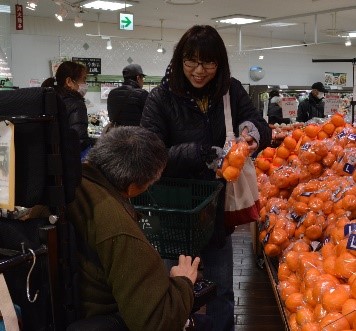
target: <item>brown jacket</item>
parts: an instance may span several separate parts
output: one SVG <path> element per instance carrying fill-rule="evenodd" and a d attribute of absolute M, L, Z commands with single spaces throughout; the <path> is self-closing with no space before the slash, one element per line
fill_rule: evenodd
<path fill-rule="evenodd" d="M 97 253 L 102 267 L 98 267 L 87 258 L 81 256 L 79 264 L 80 274 L 80 287 L 83 317 L 115 313 L 119 311 L 121 316 L 131 331 L 140 330 L 151 331 L 167 331 L 182 330 L 192 308 L 193 300 L 193 286 L 190 280 L 184 277 L 169 277 L 166 269 L 161 258 L 148 241 L 134 220 L 135 214 L 131 206 L 115 189 L 98 170 L 87 164 L 83 164 L 83 177 L 81 185 L 77 190 L 75 201 L 68 206 L 67 217 L 73 224 L 76 230 L 88 244 L 90 248 Z"/>

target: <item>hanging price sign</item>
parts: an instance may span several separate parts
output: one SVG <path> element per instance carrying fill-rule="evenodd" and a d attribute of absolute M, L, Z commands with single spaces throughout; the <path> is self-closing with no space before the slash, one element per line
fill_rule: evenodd
<path fill-rule="evenodd" d="M 281 98 L 281 103 L 283 118 L 293 118 L 297 117 L 298 102 L 297 102 L 296 98 L 292 97 L 285 97 Z"/>
<path fill-rule="evenodd" d="M 338 95 L 330 94 L 326 94 L 324 100 L 324 114 L 325 116 L 330 115 L 332 115 L 338 112 L 339 107 L 340 103 L 340 98 Z"/>

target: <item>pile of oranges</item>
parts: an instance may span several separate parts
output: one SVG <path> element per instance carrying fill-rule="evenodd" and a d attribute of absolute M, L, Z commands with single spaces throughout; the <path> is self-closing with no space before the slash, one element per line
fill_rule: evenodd
<path fill-rule="evenodd" d="M 217 171 L 217 176 L 221 178 L 225 178 L 226 181 L 235 181 L 237 180 L 244 165 L 246 159 L 249 155 L 249 150 L 247 142 L 242 140 L 236 141 L 234 140 L 230 142 L 231 146 L 223 160 L 221 167 Z"/>
<path fill-rule="evenodd" d="M 258 179 L 261 206 L 259 228 L 259 238 L 263 245 L 266 255 L 279 258 L 278 279 L 278 290 L 286 311 L 291 331 L 356 330 L 356 251 L 348 245 L 348 241 L 355 232 L 349 233 L 344 231 L 356 222 L 356 129 L 345 123 L 342 115 L 338 114 L 322 125 L 310 124 L 303 129 L 295 129 L 278 148 L 266 148 L 257 158 L 255 163 Z"/>

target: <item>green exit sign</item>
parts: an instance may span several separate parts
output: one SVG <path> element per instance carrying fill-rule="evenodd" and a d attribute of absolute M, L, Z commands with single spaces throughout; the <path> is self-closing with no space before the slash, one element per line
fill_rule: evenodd
<path fill-rule="evenodd" d="M 120 13 L 120 18 L 119 25 L 121 30 L 133 30 L 134 25 L 133 24 L 133 14 L 124 13 Z"/>

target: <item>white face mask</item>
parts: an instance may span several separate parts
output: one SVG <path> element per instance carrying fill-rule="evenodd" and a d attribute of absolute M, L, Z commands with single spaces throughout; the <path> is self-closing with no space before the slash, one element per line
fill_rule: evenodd
<path fill-rule="evenodd" d="M 82 97 L 84 97 L 88 90 L 88 85 L 85 83 L 81 84 L 78 84 L 79 88 L 78 87 L 78 92 L 80 93 Z"/>
<path fill-rule="evenodd" d="M 317 94 L 318 99 L 320 99 L 324 98 L 324 93 L 322 92 L 318 92 L 318 96 Z"/>

